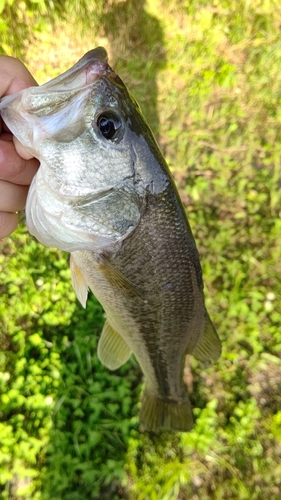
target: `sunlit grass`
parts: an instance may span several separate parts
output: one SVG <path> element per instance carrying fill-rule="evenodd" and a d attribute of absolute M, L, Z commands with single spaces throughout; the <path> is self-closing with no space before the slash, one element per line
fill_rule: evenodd
<path fill-rule="evenodd" d="M 101 44 L 105 45 L 115 68 L 137 98 L 157 137 L 178 184 L 199 248 L 203 270 L 207 305 L 223 343 L 223 353 L 219 362 L 204 371 L 194 360 L 191 398 L 196 418 L 195 428 L 192 434 L 152 436 L 138 432 L 137 421 L 140 376 L 134 362 L 116 377 L 100 367 L 95 354 L 96 339 L 103 320 L 102 311 L 93 299 L 87 311 L 75 310 L 65 256 L 58 265 L 58 253 L 43 249 L 21 233 L 10 241 L 0 262 L 2 277 L 2 347 L 3 397 L 1 409 L 3 420 L 0 436 L 5 446 L 0 462 L 3 473 L 2 499 L 62 499 L 75 500 L 79 498 L 184 500 L 264 499 L 267 495 L 276 500 L 280 498 L 281 456 L 280 412 L 281 408 L 281 284 L 280 155 L 281 43 L 280 39 L 281 11 L 278 1 L 231 2 L 227 0 L 209 1 L 149 1 L 144 13 L 141 3 L 106 2 L 103 11 L 90 6 L 89 20 L 82 31 L 73 14 L 33 33 L 32 43 L 26 44 L 24 59 L 41 84 L 68 68 L 89 49 Z M 54 414 L 52 419 L 48 399 L 40 414 L 33 399 L 30 411 L 25 410 L 19 395 L 28 398 L 31 391 L 54 399 Z M 36 432 L 49 444 L 47 459 L 37 449 Z M 25 493 L 15 493 L 19 478 L 29 477 Z M 15 452 L 13 430 L 17 432 L 19 442 L 31 439 L 28 452 L 21 443 Z M 33 380 L 27 377 L 36 365 L 39 370 Z M 59 371 L 58 378 L 44 378 Z M 4 398 L 13 391 L 9 404 Z M 42 463 L 45 470 L 37 478 Z"/>

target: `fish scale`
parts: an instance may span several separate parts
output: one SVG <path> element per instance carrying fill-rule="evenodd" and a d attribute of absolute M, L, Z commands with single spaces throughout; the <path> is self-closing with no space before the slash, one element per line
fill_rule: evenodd
<path fill-rule="evenodd" d="M 98 355 L 101 362 L 113 370 L 125 363 L 133 352 L 141 367 L 146 383 L 142 398 L 140 422 L 143 427 L 154 432 L 164 429 L 189 431 L 193 424 L 191 405 L 183 381 L 183 371 L 186 354 L 191 354 L 204 364 L 217 360 L 221 352 L 221 344 L 204 304 L 202 274 L 196 245 L 181 201 L 166 163 L 139 106 L 122 81 L 108 64 L 106 51 L 100 47 L 89 52 L 67 72 L 39 87 L 34 87 L 0 100 L 0 111 L 3 119 L 13 133 L 31 153 L 40 160 L 40 167 L 30 187 L 26 208 L 27 224 L 30 232 L 43 244 L 71 252 L 70 262 L 73 286 L 81 303 L 85 308 L 89 287 L 104 307 L 106 319 L 98 345 Z"/>

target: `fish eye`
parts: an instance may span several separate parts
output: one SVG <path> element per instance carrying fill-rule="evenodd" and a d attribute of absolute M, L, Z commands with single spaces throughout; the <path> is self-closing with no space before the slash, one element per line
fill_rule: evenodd
<path fill-rule="evenodd" d="M 109 140 L 116 142 L 119 138 L 120 140 L 120 135 L 119 133 L 122 126 L 122 123 L 120 118 L 114 114 L 112 113 L 103 113 L 98 117 L 97 121 L 97 125 L 102 135 L 108 140 Z"/>

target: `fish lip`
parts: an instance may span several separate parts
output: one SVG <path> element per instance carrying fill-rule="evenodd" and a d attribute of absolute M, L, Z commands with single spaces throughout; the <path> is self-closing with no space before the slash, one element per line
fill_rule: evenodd
<path fill-rule="evenodd" d="M 21 103 L 25 111 L 31 113 L 36 113 L 45 107 L 45 104 L 38 104 L 36 98 L 47 93 L 60 95 L 64 97 L 67 95 L 74 96 L 78 94 L 82 94 L 85 90 L 90 89 L 95 82 L 101 77 L 110 75 L 113 79 L 117 76 L 108 64 L 108 56 L 106 50 L 102 47 L 98 47 L 88 52 L 72 67 L 57 77 L 48 82 L 39 86 L 30 87 L 18 93 L 10 96 L 6 96 L 0 100 L 0 109 L 16 99 L 15 96 L 21 96 Z"/>
<path fill-rule="evenodd" d="M 51 103 L 54 95 L 57 109 L 63 109 L 69 101 L 79 96 L 87 97 L 91 92 L 92 87 L 99 78 L 110 76 L 112 78 L 117 78 L 117 76 L 108 64 L 108 56 L 106 50 L 102 47 L 98 47 L 88 52 L 72 67 L 57 77 L 46 83 L 40 86 L 29 87 L 16 94 L 4 97 L 0 102 L 0 110 L 11 103 L 16 108 L 19 104 L 24 112 L 40 116 L 47 116 L 52 115 L 54 109 Z"/>
<path fill-rule="evenodd" d="M 98 47 L 87 52 L 76 64 L 60 75 L 48 82 L 39 86 L 32 86 L 27 89 L 28 91 L 27 104 L 30 104 L 32 96 L 46 93 L 46 89 L 48 89 L 48 93 L 53 92 L 61 92 L 77 90 L 81 90 L 90 86 L 101 76 L 111 75 L 113 78 L 117 76 L 108 63 L 108 55 L 106 50 L 102 47 Z M 18 93 L 3 97 L 0 100 L 1 107 L 5 107 L 9 102 L 14 100 L 15 95 L 23 95 L 26 93 L 24 90 Z M 28 109 L 31 106 L 27 106 Z"/>
<path fill-rule="evenodd" d="M 108 56 L 106 50 L 102 47 L 98 47 L 88 52 L 72 67 L 60 75 L 49 82 L 47 82 L 39 87 L 34 87 L 34 93 L 38 94 L 45 93 L 46 89 L 50 91 L 58 91 L 57 87 L 61 87 L 63 85 L 62 91 L 80 89 L 87 87 L 95 82 L 99 77 L 109 75 L 107 74 L 115 75 L 115 74 L 108 64 Z"/>

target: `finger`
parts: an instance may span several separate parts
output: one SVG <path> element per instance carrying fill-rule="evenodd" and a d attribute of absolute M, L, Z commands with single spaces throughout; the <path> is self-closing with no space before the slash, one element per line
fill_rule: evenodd
<path fill-rule="evenodd" d="M 0 212 L 0 239 L 1 239 L 7 236 L 13 232 L 16 228 L 18 223 L 18 215 L 15 213 Z"/>
<path fill-rule="evenodd" d="M 0 56 L 1 75 L 0 90 L 0 96 L 12 94 L 18 92 L 23 89 L 32 86 L 37 85 L 35 80 L 22 62 L 17 59 L 11 57 L 5 56 Z"/>
<path fill-rule="evenodd" d="M 13 212 L 23 209 L 25 205 L 28 192 L 28 186 L 21 186 L 8 182 L 1 180 L 0 183 L 0 211 Z"/>
<path fill-rule="evenodd" d="M 33 154 L 30 153 L 23 145 L 11 132 L 5 131 L 0 134 L 0 139 L 3 141 L 10 141 L 14 143 L 14 146 L 17 152 L 22 158 L 27 160 L 33 158 Z M 6 129 L 4 125 L 3 130 Z"/>
<path fill-rule="evenodd" d="M 26 160 L 33 158 L 33 156 L 24 146 L 15 136 L 13 139 L 13 140 L 15 148 L 20 157 Z"/>
<path fill-rule="evenodd" d="M 20 157 L 16 151 L 13 142 L 9 140 L 4 140 L 0 139 L 0 179 L 13 182 L 19 184 L 25 185 L 29 185 L 38 169 L 39 163 L 37 159 L 33 158 L 29 160 L 26 160 Z"/>
<path fill-rule="evenodd" d="M 2 132 L 1 137 L 0 135 L 1 140 L 6 141 L 14 142 L 13 141 L 13 134 L 10 132 Z"/>

